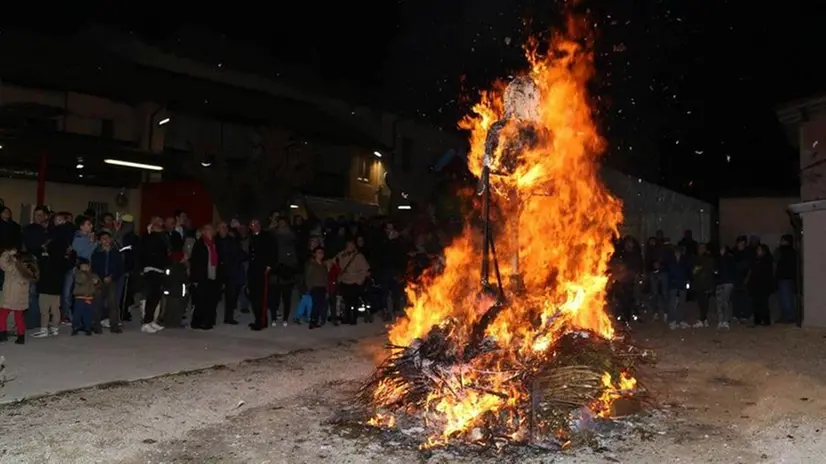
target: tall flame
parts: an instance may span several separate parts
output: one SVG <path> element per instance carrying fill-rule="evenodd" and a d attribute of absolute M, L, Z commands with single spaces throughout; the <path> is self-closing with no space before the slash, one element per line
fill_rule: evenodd
<path fill-rule="evenodd" d="M 538 142 L 520 153 L 515 165 L 507 172 L 491 176 L 491 184 L 497 210 L 496 250 L 504 280 L 518 268 L 523 290 L 517 295 L 509 295 L 507 306 L 487 328 L 487 333 L 501 349 L 494 355 L 474 359 L 470 368 L 454 378 L 457 385 L 445 385 L 445 392 L 431 394 L 426 413 L 442 423 L 443 436 L 434 438 L 434 443 L 472 427 L 488 412 L 500 412 L 527 393 L 509 390 L 505 395 L 472 390 L 459 395 L 463 380 L 475 375 L 474 369 L 485 370 L 492 392 L 505 387 L 507 372 L 490 375 L 498 366 L 517 365 L 523 357 L 553 356 L 554 344 L 566 330 L 582 328 L 612 339 L 614 330 L 605 310 L 608 262 L 613 250 L 612 239 L 622 218 L 621 204 L 599 181 L 597 161 L 605 146 L 593 120 L 587 85 L 594 72 L 591 42 L 581 32 L 583 23 L 575 18 L 569 21 L 565 32 L 553 36 L 548 53 L 541 55 L 533 42 L 525 49 L 530 68 L 526 74 L 539 90 Z M 409 346 L 415 339 L 425 337 L 432 327 L 450 321 L 451 336 L 461 344 L 469 340 L 473 327 L 492 302 L 479 297 L 482 242 L 479 228 L 467 227 L 465 233 L 447 248 L 445 272 L 408 290 L 409 303 L 407 317 L 390 328 L 389 339 L 392 345 Z M 505 118 L 504 83 L 497 83 L 491 91 L 483 92 L 478 103 L 459 126 L 471 132 L 470 170 L 478 176 L 482 170 L 486 138 L 493 124 Z M 518 122 L 507 121 L 492 165 L 501 165 L 505 142 L 519 136 Z"/>

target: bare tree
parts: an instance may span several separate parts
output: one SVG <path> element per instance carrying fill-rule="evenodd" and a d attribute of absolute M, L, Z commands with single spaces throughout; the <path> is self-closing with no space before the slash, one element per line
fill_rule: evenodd
<path fill-rule="evenodd" d="M 227 159 L 224 153 L 218 147 L 211 147 L 203 141 L 191 141 L 194 160 L 190 167 L 196 170 L 196 174 L 210 193 L 221 217 L 227 218 L 236 215 L 247 217 L 258 217 L 274 209 L 281 209 L 287 207 L 287 202 L 294 193 L 312 180 L 315 155 L 309 142 L 296 138 L 290 131 L 277 126 L 271 125 L 259 128 L 252 150 L 248 157 L 238 160 Z M 209 167 L 202 164 L 203 160 L 210 160 Z"/>

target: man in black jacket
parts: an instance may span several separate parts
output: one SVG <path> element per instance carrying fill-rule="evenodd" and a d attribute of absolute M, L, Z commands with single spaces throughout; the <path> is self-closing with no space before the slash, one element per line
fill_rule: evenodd
<path fill-rule="evenodd" d="M 262 232 L 259 220 L 255 219 L 250 222 L 249 249 L 248 284 L 249 295 L 255 320 L 249 327 L 253 330 L 262 330 L 267 324 L 265 289 L 268 284 L 268 275 L 272 267 L 274 254 L 272 241 L 269 234 Z"/>
<path fill-rule="evenodd" d="M 39 279 L 36 286 L 41 312 L 41 328 L 31 336 L 37 338 L 59 335 L 60 315 L 60 302 L 63 285 L 66 273 L 73 267 L 66 253 L 66 249 L 56 241 L 52 241 L 47 245 L 46 249 L 37 255 L 39 271 Z"/>
<path fill-rule="evenodd" d="M 392 320 L 394 313 L 401 316 L 402 312 L 401 304 L 404 287 L 404 281 L 408 258 L 407 253 L 408 247 L 390 222 L 385 227 L 386 237 L 380 247 L 376 257 L 378 271 L 377 275 L 381 288 L 381 307 L 385 321 Z M 388 308 L 388 299 L 390 300 L 392 308 Z"/>
<path fill-rule="evenodd" d="M 12 217 L 11 210 L 6 207 L 0 207 L 0 251 L 11 249 L 20 249 L 21 247 L 22 233 L 20 225 L 13 220 Z"/>
<path fill-rule="evenodd" d="M 229 233 L 229 226 L 223 221 L 218 227 L 218 235 L 216 239 L 216 244 L 218 251 L 219 261 L 218 274 L 219 280 L 224 289 L 224 323 L 232 325 L 239 324 L 234 318 L 234 314 L 237 307 L 241 290 L 245 283 L 244 261 L 246 257 L 238 238 Z"/>
<path fill-rule="evenodd" d="M 780 317 L 777 323 L 795 323 L 798 318 L 796 308 L 796 299 L 797 289 L 796 285 L 798 270 L 797 251 L 793 246 L 793 236 L 789 235 L 785 235 L 781 238 L 779 247 L 776 252 L 776 265 L 775 276 L 777 280 L 777 286 L 778 304 L 780 308 Z"/>
<path fill-rule="evenodd" d="M 154 333 L 164 328 L 156 321 L 156 310 L 161 303 L 162 297 L 164 278 L 170 263 L 170 252 L 168 238 L 163 227 L 163 220 L 159 217 L 153 217 L 146 236 L 141 242 L 141 264 L 143 268 L 143 273 L 145 288 L 145 296 L 142 331 L 146 333 Z"/>
<path fill-rule="evenodd" d="M 191 325 L 193 329 L 210 330 L 215 327 L 217 305 L 220 298 L 220 282 L 218 278 L 220 260 L 218 251 L 214 239 L 214 231 L 211 225 L 205 225 L 201 230 L 201 237 L 194 244 L 189 262 L 190 266 L 190 279 L 192 288 L 194 308 L 192 314 Z"/>

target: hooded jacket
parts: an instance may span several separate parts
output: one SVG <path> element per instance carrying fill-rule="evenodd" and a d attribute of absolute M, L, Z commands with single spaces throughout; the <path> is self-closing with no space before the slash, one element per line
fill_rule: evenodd
<path fill-rule="evenodd" d="M 19 260 L 16 252 L 9 250 L 0 254 L 0 268 L 5 274 L 4 286 L 2 296 L 0 299 L 0 308 L 3 308 L 14 311 L 20 311 L 28 309 L 29 303 L 29 295 L 30 285 L 38 280 L 39 274 L 37 266 L 34 260 L 28 265 Z"/>
<path fill-rule="evenodd" d="M 78 230 L 75 234 L 71 245 L 76 254 L 79 259 L 83 259 L 90 261 L 94 252 L 98 246 L 97 242 L 90 239 L 93 235 L 84 233 Z"/>

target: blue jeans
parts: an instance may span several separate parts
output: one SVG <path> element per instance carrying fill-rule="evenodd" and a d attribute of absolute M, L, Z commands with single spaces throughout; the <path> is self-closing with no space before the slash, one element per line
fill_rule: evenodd
<path fill-rule="evenodd" d="M 383 275 L 380 282 L 381 294 L 380 308 L 389 314 L 391 309 L 394 314 L 401 315 L 403 312 L 402 299 L 404 291 L 404 286 L 395 275 L 389 274 Z M 388 300 L 390 301 L 391 308 L 387 308 Z"/>
<path fill-rule="evenodd" d="M 669 306 L 668 275 L 665 271 L 660 271 L 649 274 L 650 292 L 650 310 L 655 314 L 661 314 L 666 315 L 670 313 Z"/>
<path fill-rule="evenodd" d="M 778 280 L 778 302 L 780 310 L 780 317 L 782 321 L 789 322 L 796 321 L 797 318 L 795 312 L 795 284 L 794 280 Z"/>
<path fill-rule="evenodd" d="M 672 289 L 670 292 L 670 305 L 668 314 L 669 318 L 669 323 L 680 323 L 685 322 L 685 309 L 687 293 L 687 290 L 683 289 Z"/>
<path fill-rule="evenodd" d="M 64 277 L 64 283 L 62 288 L 61 301 L 61 316 L 64 318 L 71 318 L 73 313 L 72 308 L 73 301 L 72 294 L 74 282 L 75 268 L 70 269 Z"/>
<path fill-rule="evenodd" d="M 92 331 L 93 301 L 88 301 L 81 299 L 74 299 L 72 325 L 73 331 Z"/>

